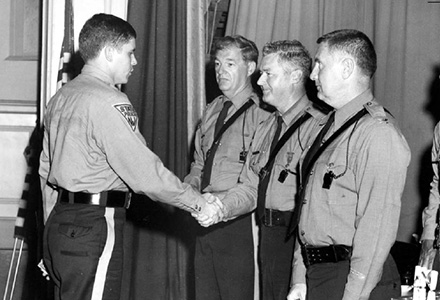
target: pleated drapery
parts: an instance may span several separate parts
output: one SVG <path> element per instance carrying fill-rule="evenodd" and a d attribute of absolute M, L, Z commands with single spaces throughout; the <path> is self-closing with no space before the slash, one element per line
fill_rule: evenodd
<path fill-rule="evenodd" d="M 198 25 L 203 23 L 203 1 L 187 1 L 158 0 L 154 1 L 129 1 L 128 20 L 137 31 L 136 54 L 138 64 L 125 89 L 139 116 L 139 129 L 144 136 L 150 149 L 158 155 L 167 167 L 182 179 L 189 171 L 190 154 L 189 145 L 198 119 L 205 104 L 203 87 L 204 78 L 200 73 L 204 72 L 204 45 L 196 45 L 197 40 L 203 40 L 203 28 Z M 125 239 L 125 262 L 122 299 L 193 299 L 193 289 L 192 258 L 194 237 L 191 229 L 197 224 L 188 213 L 151 201 L 147 197 L 135 196 L 128 211 Z"/>

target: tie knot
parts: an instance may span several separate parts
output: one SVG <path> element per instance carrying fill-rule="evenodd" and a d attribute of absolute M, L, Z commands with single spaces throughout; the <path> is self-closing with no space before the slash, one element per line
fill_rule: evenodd
<path fill-rule="evenodd" d="M 335 112 L 333 112 L 335 111 L 331 112 L 328 121 L 327 119 L 327 124 L 332 124 L 334 122 L 335 116 Z"/>
<path fill-rule="evenodd" d="M 281 115 L 277 117 L 277 126 L 281 126 L 283 122 L 283 119 Z"/>
<path fill-rule="evenodd" d="M 229 109 L 231 107 L 232 103 L 232 101 L 228 100 L 229 101 L 225 101 L 223 105 L 223 109 Z"/>

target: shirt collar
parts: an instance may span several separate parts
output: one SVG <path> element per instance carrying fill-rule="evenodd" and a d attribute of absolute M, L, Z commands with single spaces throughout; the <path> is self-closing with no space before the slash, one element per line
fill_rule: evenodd
<path fill-rule="evenodd" d="M 368 89 L 353 99 L 335 112 L 335 127 L 338 128 L 349 118 L 356 113 L 361 110 L 366 103 L 373 100 L 374 98 L 371 89 Z"/>
<path fill-rule="evenodd" d="M 88 75 L 97 78 L 102 81 L 111 86 L 116 88 L 115 85 L 115 84 L 111 78 L 107 73 L 95 66 L 89 64 L 85 64 L 81 71 L 81 74 L 86 75 Z"/>
<path fill-rule="evenodd" d="M 222 96 L 223 98 L 223 102 L 226 101 L 230 100 L 233 104 L 236 109 L 239 109 L 248 99 L 252 99 L 255 103 L 255 104 L 259 105 L 259 98 L 255 92 L 253 90 L 252 85 L 248 84 L 250 85 L 247 86 L 241 91 L 237 94 L 231 99 L 230 99 L 224 95 Z"/>
<path fill-rule="evenodd" d="M 288 125 L 292 123 L 292 122 L 303 114 L 301 113 L 305 110 L 307 106 L 311 104 L 311 103 L 306 94 L 304 94 L 301 98 L 286 111 L 282 116 L 284 123 Z"/>

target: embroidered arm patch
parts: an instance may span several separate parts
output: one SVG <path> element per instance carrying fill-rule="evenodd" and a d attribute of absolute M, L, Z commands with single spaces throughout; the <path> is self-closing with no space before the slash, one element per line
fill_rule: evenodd
<path fill-rule="evenodd" d="M 133 131 L 135 131 L 137 126 L 138 119 L 137 114 L 132 105 L 130 104 L 117 104 L 113 106 L 119 111 L 126 120 Z"/>

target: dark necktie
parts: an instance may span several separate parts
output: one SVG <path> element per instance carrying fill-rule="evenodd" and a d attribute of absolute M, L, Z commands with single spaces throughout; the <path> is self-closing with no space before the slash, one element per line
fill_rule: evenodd
<path fill-rule="evenodd" d="M 219 140 L 211 146 L 207 153 L 203 171 L 201 185 L 201 192 L 209 185 L 211 177 L 213 161 L 215 156 L 215 153 L 217 149 L 219 144 Z M 225 101 L 222 109 L 219 115 L 215 125 L 214 140 L 221 128 L 224 124 L 229 109 L 232 104 L 232 101 Z"/>
<path fill-rule="evenodd" d="M 289 231 L 293 231 L 296 227 L 298 225 L 304 198 L 305 194 L 305 190 L 308 180 L 309 173 L 307 174 L 309 168 L 309 164 L 320 147 L 326 134 L 329 130 L 331 126 L 334 122 L 334 117 L 335 113 L 332 112 L 327 122 L 318 134 L 312 145 L 306 154 L 301 167 L 301 183 L 300 187 L 298 191 L 296 202 L 293 214 L 289 227 Z M 288 232 L 289 235 L 293 232 Z"/>
<path fill-rule="evenodd" d="M 264 169 L 261 175 L 260 174 L 260 179 L 258 187 L 257 209 L 257 213 L 258 221 L 262 219 L 264 215 L 265 206 L 266 194 L 271 173 L 274 163 L 274 159 L 269 165 L 265 171 Z M 270 158 L 270 154 L 274 149 L 279 139 L 282 127 L 283 120 L 281 116 L 278 116 L 277 121 L 277 128 L 271 144 L 269 155 Z"/>

